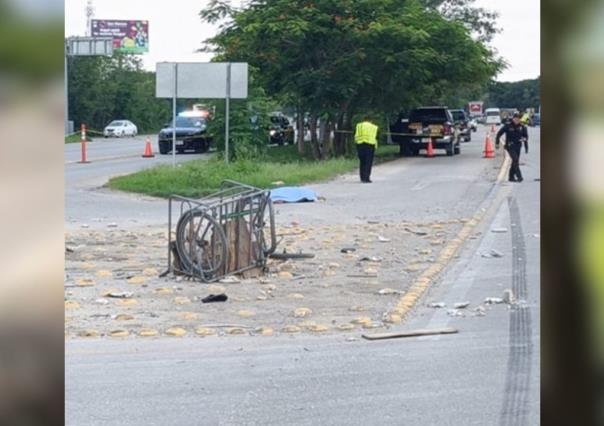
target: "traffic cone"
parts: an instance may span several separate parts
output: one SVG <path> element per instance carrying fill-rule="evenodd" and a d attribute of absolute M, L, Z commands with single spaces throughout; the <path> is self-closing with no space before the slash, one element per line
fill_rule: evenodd
<path fill-rule="evenodd" d="M 491 131 L 491 133 L 495 133 L 496 132 L 496 128 L 495 124 L 492 124 Z"/>
<path fill-rule="evenodd" d="M 490 135 L 487 134 L 486 138 L 485 139 L 484 158 L 495 158 L 495 153 L 491 140 Z"/>
<path fill-rule="evenodd" d="M 152 154 L 152 149 L 151 145 L 150 140 L 148 137 L 146 140 L 146 144 L 144 154 L 141 156 L 144 158 L 153 158 L 154 156 L 153 152 Z"/>
<path fill-rule="evenodd" d="M 429 142 L 428 143 L 426 157 L 430 158 L 434 157 L 434 153 L 432 141 L 432 138 L 429 138 Z"/>

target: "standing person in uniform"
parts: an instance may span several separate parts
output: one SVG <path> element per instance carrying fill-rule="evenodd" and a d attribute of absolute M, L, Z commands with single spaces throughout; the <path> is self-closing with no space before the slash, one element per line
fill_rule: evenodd
<path fill-rule="evenodd" d="M 514 182 L 522 182 L 523 180 L 522 174 L 519 167 L 519 162 L 522 145 L 524 142 L 525 151 L 528 155 L 528 136 L 527 127 L 521 123 L 521 113 L 515 113 L 511 122 L 501 127 L 496 136 L 496 148 L 499 148 L 500 139 L 505 133 L 505 148 L 509 154 L 512 160 L 512 162 L 509 173 L 509 181 Z"/>
<path fill-rule="evenodd" d="M 377 138 L 378 126 L 371 123 L 368 116 L 365 116 L 363 121 L 357 124 L 355 134 L 355 139 L 360 165 L 359 169 L 360 173 L 360 179 L 362 183 L 371 183 L 370 177 L 375 149 L 377 149 Z"/>
<path fill-rule="evenodd" d="M 521 119 L 522 125 L 523 123 L 526 127 L 527 126 L 530 124 L 530 116 L 528 110 L 525 110 L 525 112 Z"/>

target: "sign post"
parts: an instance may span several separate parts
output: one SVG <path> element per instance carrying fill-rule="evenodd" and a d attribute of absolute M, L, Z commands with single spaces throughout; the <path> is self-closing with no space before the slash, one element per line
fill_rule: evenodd
<path fill-rule="evenodd" d="M 225 117 L 225 164 L 229 164 L 229 131 L 230 109 L 231 75 L 231 63 L 227 63 L 226 84 L 226 99 L 225 104 L 226 108 Z"/>
<path fill-rule="evenodd" d="M 174 168 L 176 164 L 176 116 L 177 104 L 178 82 L 178 63 L 174 63 L 173 99 L 172 98 L 173 104 L 172 129 L 172 164 Z"/>

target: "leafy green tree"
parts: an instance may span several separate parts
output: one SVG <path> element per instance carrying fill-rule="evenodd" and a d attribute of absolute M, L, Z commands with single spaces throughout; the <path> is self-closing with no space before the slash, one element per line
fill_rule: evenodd
<path fill-rule="evenodd" d="M 499 82 L 495 81 L 491 82 L 488 88 L 487 99 L 487 106 L 490 107 L 516 108 L 522 110 L 529 108 L 538 108 L 541 103 L 540 92 L 540 78 L 535 79 L 524 80 L 516 82 Z"/>
<path fill-rule="evenodd" d="M 267 96 L 262 88 L 255 84 L 255 73 L 252 68 L 251 73 L 249 93 L 247 99 L 235 99 L 230 101 L 229 128 L 230 137 L 229 158 L 236 159 L 247 159 L 260 158 L 265 153 L 268 146 L 269 134 L 269 113 L 277 108 L 277 103 Z M 208 132 L 212 137 L 214 144 L 220 152 L 225 152 L 225 100 L 208 102 L 214 108 L 215 112 L 213 119 L 209 121 Z"/>
<path fill-rule="evenodd" d="M 139 57 L 117 53 L 112 57 L 70 57 L 68 66 L 69 76 L 69 97 L 70 119 L 74 120 L 76 127 L 83 123 L 87 124 L 90 129 L 101 130 L 112 120 L 117 119 L 129 119 L 137 125 L 140 133 L 155 132 L 171 118 L 171 105 L 169 101 L 155 98 L 155 74 L 142 69 L 142 63 Z"/>
<path fill-rule="evenodd" d="M 451 95 L 457 86 L 488 82 L 504 64 L 483 43 L 472 38 L 470 26 L 457 19 L 445 16 L 437 3 L 430 8 L 421 0 L 292 0 L 253 0 L 241 9 L 235 9 L 227 2 L 214 0 L 200 14 L 206 22 L 222 22 L 218 35 L 206 41 L 206 49 L 215 50 L 221 60 L 248 62 L 259 70 L 258 81 L 269 95 L 291 100 L 300 112 L 308 112 L 312 137 L 317 118 L 321 117 L 325 126 L 324 139 L 318 142 L 313 136 L 311 142 L 316 158 L 345 154 L 346 143 L 337 137 L 333 148 L 329 136 L 331 129 L 350 130 L 357 113 L 373 112 L 378 118 L 394 114 L 400 109 L 421 103 L 433 103 Z"/>

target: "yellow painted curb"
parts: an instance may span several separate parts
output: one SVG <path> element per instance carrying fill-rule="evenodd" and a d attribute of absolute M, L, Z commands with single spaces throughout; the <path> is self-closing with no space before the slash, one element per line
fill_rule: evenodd
<path fill-rule="evenodd" d="M 399 300 L 396 306 L 387 314 L 388 318 L 403 319 L 414 306 L 426 290 L 434 280 L 434 278 L 442 272 L 463 244 L 472 233 L 475 228 L 482 220 L 486 216 L 488 209 L 483 208 L 469 220 L 464 225 L 455 238 L 454 238 L 441 250 L 435 263 L 421 274 L 411 285 L 408 290 Z M 506 155 L 502 164 L 496 183 L 500 183 L 504 178 L 506 171 L 509 167 L 511 162 L 510 157 Z M 490 208 L 495 203 L 491 203 Z"/>

